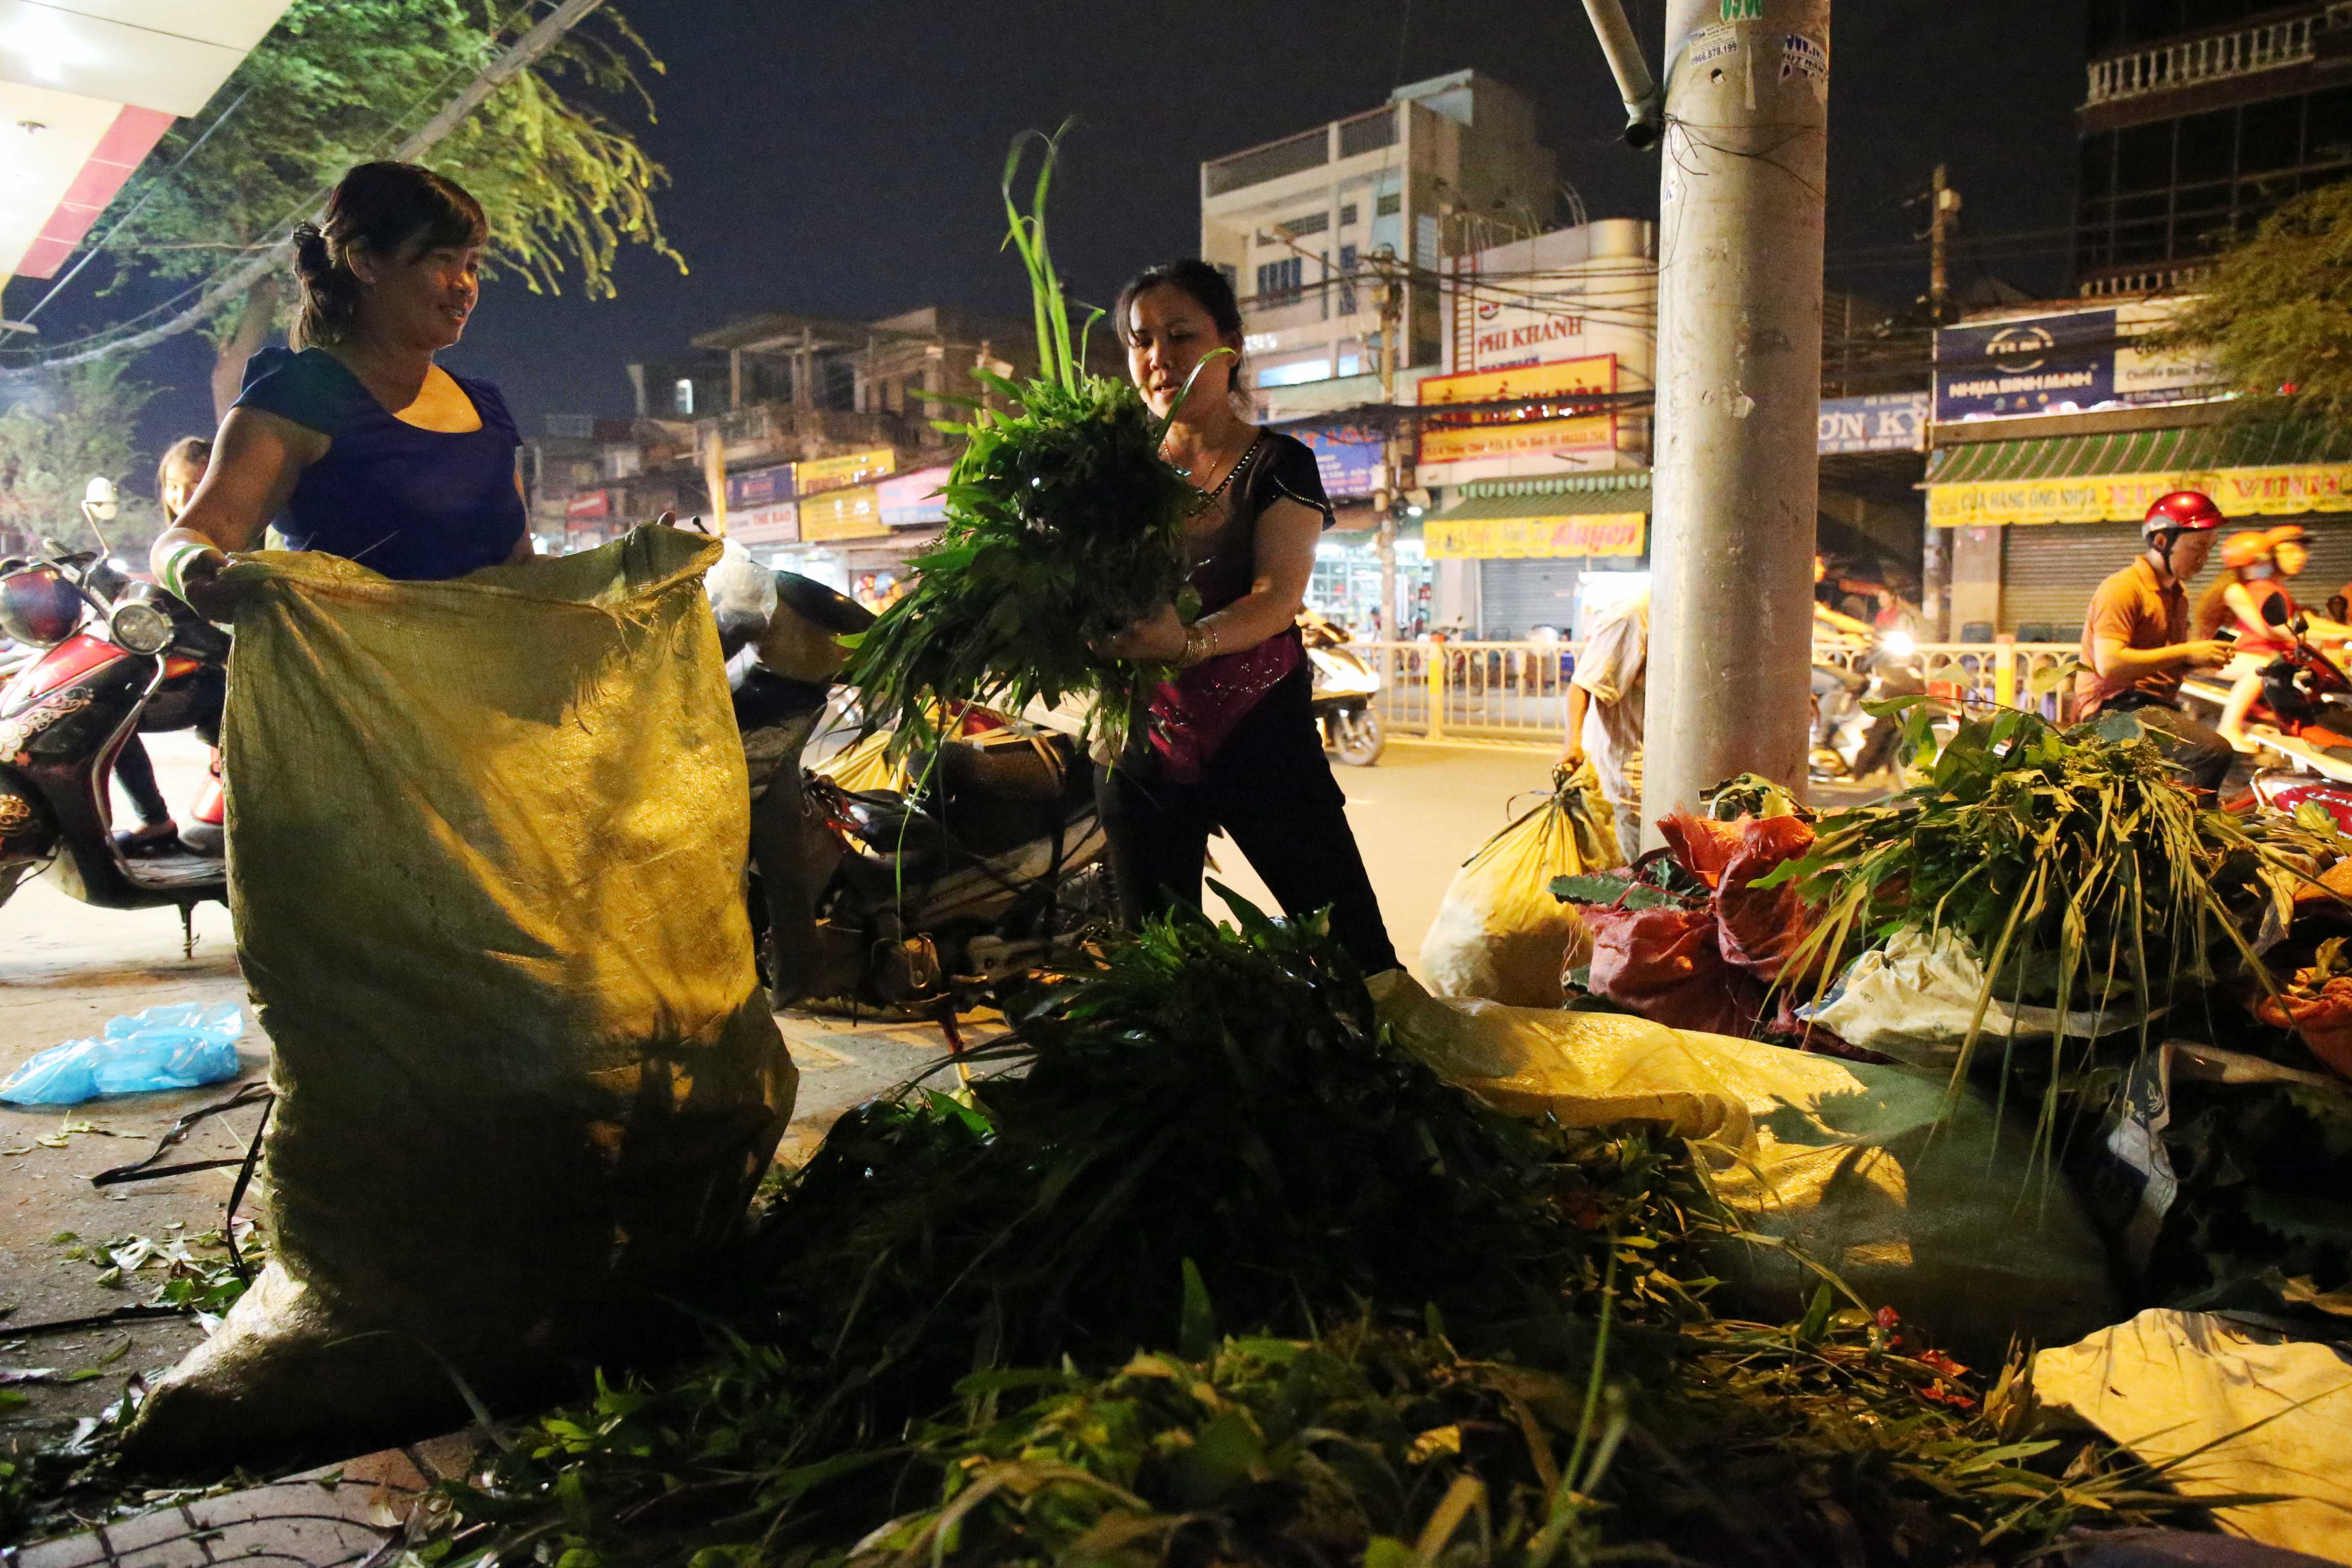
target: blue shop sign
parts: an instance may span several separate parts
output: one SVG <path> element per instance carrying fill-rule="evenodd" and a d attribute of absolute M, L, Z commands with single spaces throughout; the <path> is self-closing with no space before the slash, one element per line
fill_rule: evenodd
<path fill-rule="evenodd" d="M 728 505 L 730 509 L 770 505 L 793 499 L 794 495 L 793 466 L 789 463 L 728 476 L 726 483 Z"/>
<path fill-rule="evenodd" d="M 1819 407 L 1818 453 L 1822 454 L 1923 450 L 1930 399 L 1925 391 L 1822 399 Z"/>
<path fill-rule="evenodd" d="M 1314 452 L 1326 494 L 1332 500 L 1359 499 L 1370 496 L 1378 485 L 1381 470 L 1384 437 L 1379 430 L 1363 426 L 1345 426 L 1298 429 L 1291 432 Z"/>
<path fill-rule="evenodd" d="M 2117 319 L 2115 310 L 2080 311 L 1976 326 L 1941 327 L 1935 335 L 1935 418 L 1938 423 L 1975 416 L 2006 416 L 2091 408 L 2115 399 Z"/>

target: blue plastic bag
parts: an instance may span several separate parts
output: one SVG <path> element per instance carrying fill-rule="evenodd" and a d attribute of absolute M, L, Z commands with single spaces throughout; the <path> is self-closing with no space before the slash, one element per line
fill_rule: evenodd
<path fill-rule="evenodd" d="M 236 1044 L 243 1030 L 243 1013 L 236 1003 L 208 1006 L 188 1004 L 160 1006 L 110 1019 L 100 1037 L 69 1042 L 36 1054 L 0 1084 L 0 1101 L 21 1105 L 64 1106 L 103 1096 L 190 1088 L 233 1079 L 240 1070 Z"/>

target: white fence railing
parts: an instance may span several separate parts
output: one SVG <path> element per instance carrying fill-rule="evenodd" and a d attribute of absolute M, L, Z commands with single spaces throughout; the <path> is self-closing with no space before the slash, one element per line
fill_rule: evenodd
<path fill-rule="evenodd" d="M 2258 24 L 2220 35 L 2161 45 L 2092 63 L 2087 68 L 2087 106 L 2303 63 L 2315 58 L 2314 33 L 2352 21 L 2352 5 L 2338 3 L 2319 13 Z"/>
<path fill-rule="evenodd" d="M 1382 676 L 1375 706 L 1389 734 L 1434 740 L 1558 745 L 1565 734 L 1566 689 L 1574 666 L 1576 645 L 1564 642 L 1358 642 L 1350 648 Z M 2072 719 L 2072 682 L 2060 678 L 2078 650 L 2074 645 L 2000 643 L 1920 644 L 1918 660 L 1932 696 L 1970 706 L 2021 706 L 2060 722 Z M 1814 649 L 1815 663 L 1849 667 L 1861 653 L 1856 647 L 1821 645 Z"/>

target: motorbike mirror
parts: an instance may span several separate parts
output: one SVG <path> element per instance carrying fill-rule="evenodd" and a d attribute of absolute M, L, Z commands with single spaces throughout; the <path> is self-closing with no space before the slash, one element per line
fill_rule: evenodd
<path fill-rule="evenodd" d="M 103 475 L 89 479 L 86 488 L 82 504 L 85 509 L 97 521 L 113 521 L 119 513 L 119 494 L 112 480 Z"/>
<path fill-rule="evenodd" d="M 2262 616 L 2267 625 L 2276 626 L 2287 625 L 2289 618 L 2289 612 L 2284 600 L 2276 595 L 2265 599 L 2262 606 Z"/>
<path fill-rule="evenodd" d="M 2307 631 L 2309 625 L 2308 617 L 2298 614 L 2290 624 L 2290 629 L 2299 636 Z"/>

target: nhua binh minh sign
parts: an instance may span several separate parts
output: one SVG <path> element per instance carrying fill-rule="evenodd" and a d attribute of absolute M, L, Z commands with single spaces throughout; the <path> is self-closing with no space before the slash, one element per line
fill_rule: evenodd
<path fill-rule="evenodd" d="M 2140 346 L 2145 339 L 2169 321 L 2175 303 L 2160 300 L 1938 327 L 1935 335 L 1933 416 L 1937 423 L 2089 411 L 2093 409 L 2185 401 L 2209 395 L 2218 376 L 2210 365 L 2192 356 Z"/>

